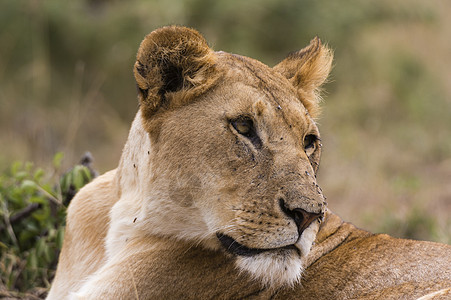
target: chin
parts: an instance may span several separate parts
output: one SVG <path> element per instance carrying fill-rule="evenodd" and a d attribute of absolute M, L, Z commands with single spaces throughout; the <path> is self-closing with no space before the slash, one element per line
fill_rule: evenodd
<path fill-rule="evenodd" d="M 264 286 L 272 288 L 278 288 L 284 286 L 294 286 L 300 279 L 303 271 L 302 260 L 296 250 L 292 249 L 275 249 L 275 250 L 262 253 L 252 256 L 239 256 L 236 261 L 237 267 L 241 270 L 246 272 L 252 276 L 254 280 L 260 281 Z"/>
<path fill-rule="evenodd" d="M 254 280 L 258 280 L 265 286 L 271 288 L 292 287 L 300 281 L 304 269 L 303 265 L 306 258 L 309 253 L 317 234 L 319 227 L 319 222 L 314 222 L 303 232 L 296 244 L 285 247 L 262 252 L 254 255 L 238 255 L 236 259 L 236 264 L 239 269 L 251 275 Z"/>

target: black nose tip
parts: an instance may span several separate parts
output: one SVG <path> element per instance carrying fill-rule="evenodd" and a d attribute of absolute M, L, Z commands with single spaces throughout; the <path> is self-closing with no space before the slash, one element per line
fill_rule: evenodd
<path fill-rule="evenodd" d="M 322 216 L 322 213 L 314 213 L 308 212 L 303 209 L 300 208 L 290 209 L 286 206 L 285 202 L 283 199 L 279 199 L 279 204 L 283 212 L 288 216 L 293 219 L 298 228 L 299 234 L 300 234 L 315 220 Z"/>

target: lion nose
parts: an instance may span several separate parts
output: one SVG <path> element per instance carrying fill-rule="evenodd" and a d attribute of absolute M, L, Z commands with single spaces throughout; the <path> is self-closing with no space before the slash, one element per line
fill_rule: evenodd
<path fill-rule="evenodd" d="M 279 204 L 283 212 L 288 216 L 293 219 L 298 228 L 299 235 L 301 235 L 304 230 L 315 220 L 319 218 L 324 214 L 320 213 L 316 213 L 308 212 L 305 210 L 300 208 L 290 209 L 286 206 L 285 202 L 283 199 L 279 199 Z"/>

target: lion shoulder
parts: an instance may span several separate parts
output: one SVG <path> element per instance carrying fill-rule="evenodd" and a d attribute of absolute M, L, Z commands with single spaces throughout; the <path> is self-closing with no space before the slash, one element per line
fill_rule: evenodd
<path fill-rule="evenodd" d="M 108 229 L 109 219 L 109 213 L 111 208 L 118 199 L 114 186 L 116 170 L 112 170 L 96 178 L 80 190 L 72 200 L 68 209 L 63 247 L 59 259 L 59 264 L 51 290 L 48 298 L 61 299 L 66 295 L 67 291 L 77 289 L 80 285 L 80 278 L 85 278 L 97 269 L 105 261 L 104 240 Z"/>

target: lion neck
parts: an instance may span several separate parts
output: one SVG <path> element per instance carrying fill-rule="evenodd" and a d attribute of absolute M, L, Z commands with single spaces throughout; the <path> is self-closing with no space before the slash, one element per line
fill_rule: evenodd
<path fill-rule="evenodd" d="M 128 191 L 139 189 L 144 186 L 142 181 L 148 174 L 143 174 L 151 171 L 149 167 L 150 160 L 148 155 L 151 147 L 147 132 L 143 129 L 141 111 L 139 110 L 132 124 L 126 144 L 125 144 L 117 171 L 116 178 L 116 184 L 118 191 L 119 197 Z"/>
<path fill-rule="evenodd" d="M 317 261 L 323 256 L 326 255 L 341 245 L 357 237 L 370 235 L 370 233 L 360 229 L 356 228 L 353 224 L 345 222 L 337 215 L 331 211 L 327 210 L 323 221 L 317 234 L 315 242 L 311 250 L 304 263 L 304 268 L 307 268 Z"/>
<path fill-rule="evenodd" d="M 117 169 L 115 180 L 115 186 L 118 198 L 110 213 L 111 222 L 106 241 L 107 256 L 111 257 L 117 253 L 123 246 L 127 240 L 134 238 L 133 228 L 142 210 L 144 203 L 147 185 L 145 179 L 151 177 L 150 159 L 148 154 L 151 146 L 147 133 L 142 126 L 142 120 L 141 113 L 139 110 L 132 124 L 127 141 L 124 147 L 119 165 Z"/>

